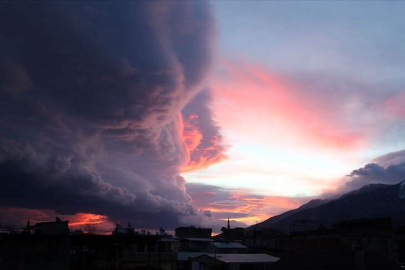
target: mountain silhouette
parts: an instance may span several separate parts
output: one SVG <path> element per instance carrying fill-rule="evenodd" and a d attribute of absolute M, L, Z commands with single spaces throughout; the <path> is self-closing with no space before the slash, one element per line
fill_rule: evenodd
<path fill-rule="evenodd" d="M 312 229 L 321 226 L 329 227 L 334 223 L 346 220 L 366 218 L 375 218 L 390 217 L 395 225 L 398 226 L 405 224 L 405 180 L 396 185 L 374 184 L 367 185 L 336 198 L 323 200 L 320 199 L 312 200 L 298 208 L 270 218 L 262 222 L 248 228 L 249 230 L 270 228 L 286 232 L 290 232 L 296 229 L 296 224 L 305 224 Z"/>

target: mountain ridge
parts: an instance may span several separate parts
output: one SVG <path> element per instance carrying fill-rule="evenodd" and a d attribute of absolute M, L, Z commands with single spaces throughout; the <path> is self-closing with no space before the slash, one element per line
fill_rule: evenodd
<path fill-rule="evenodd" d="M 285 232 L 289 232 L 295 229 L 295 223 L 305 221 L 309 224 L 311 223 L 315 226 L 323 225 L 324 226 L 330 226 L 334 223 L 345 220 L 363 218 L 390 217 L 397 226 L 405 223 L 405 180 L 395 185 L 377 184 L 370 184 L 342 195 L 336 198 L 323 200 L 319 199 L 312 200 L 300 207 L 270 218 L 262 222 L 248 228 L 248 230 L 269 228 L 279 230 Z"/>

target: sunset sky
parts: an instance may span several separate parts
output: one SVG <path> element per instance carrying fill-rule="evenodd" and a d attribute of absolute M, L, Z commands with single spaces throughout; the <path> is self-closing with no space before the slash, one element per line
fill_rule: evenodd
<path fill-rule="evenodd" d="M 402 10 L 404 3 L 394 2 L 322 2 L 299 1 L 277 2 L 261 1 L 250 3 L 239 1 L 214 1 L 213 5 L 217 22 L 217 50 L 212 73 L 208 81 L 208 87 L 212 94 L 212 109 L 215 119 L 228 146 L 225 160 L 207 168 L 184 173 L 187 183 L 208 184 L 231 190 L 232 199 L 207 203 L 202 201 L 199 206 L 214 211 L 221 211 L 217 203 L 232 204 L 226 211 L 249 213 L 249 216 L 235 219 L 248 223 L 260 221 L 282 208 L 289 209 L 303 203 L 297 198 L 315 196 L 339 188 L 345 181 L 344 177 L 354 169 L 364 166 L 378 156 L 405 148 L 404 130 L 405 104 L 405 53 L 402 44 L 405 40 Z M 259 205 L 255 205 L 259 201 L 243 198 L 251 195 L 262 196 Z M 253 211 L 240 208 L 238 203 L 255 206 Z M 288 200 L 276 200 L 273 196 L 288 197 Z"/>
<path fill-rule="evenodd" d="M 132 222 L 136 228 L 156 229 L 162 226 L 171 229 L 183 225 L 209 226 L 217 232 L 229 216 L 233 226 L 248 226 L 301 205 L 314 198 L 334 196 L 370 183 L 395 183 L 405 179 L 405 68 L 405 3 L 398 1 L 166 1 L 134 2 L 41 3 L 35 6 L 5 2 L 0 9 L 0 124 L 0 182 L 4 188 L 0 192 L 0 223 L 20 225 L 30 216 L 33 221 L 50 220 L 57 215 L 69 220 L 72 228 L 94 223 L 106 232 L 117 222 Z"/>

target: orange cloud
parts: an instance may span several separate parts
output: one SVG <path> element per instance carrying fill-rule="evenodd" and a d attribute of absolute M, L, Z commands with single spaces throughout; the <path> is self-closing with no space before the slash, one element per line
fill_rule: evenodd
<path fill-rule="evenodd" d="M 224 149 L 223 145 L 222 145 L 218 136 L 212 136 L 209 140 L 209 145 L 203 145 L 202 143 L 204 136 L 203 132 L 198 126 L 198 122 L 199 116 L 195 114 L 191 114 L 186 118 L 181 114 L 182 122 L 181 126 L 182 128 L 182 136 L 183 140 L 186 145 L 188 154 L 189 154 L 189 159 L 187 164 L 181 168 L 181 172 L 186 172 L 203 169 L 220 162 L 226 159 L 226 155 L 223 153 Z"/>
<path fill-rule="evenodd" d="M 203 134 L 202 133 L 196 126 L 192 124 L 193 119 L 198 119 L 198 115 L 194 114 L 191 114 L 187 119 L 183 119 L 183 129 L 182 133 L 183 139 L 187 147 L 188 152 L 190 153 L 196 149 L 201 142 L 203 138 Z"/>
<path fill-rule="evenodd" d="M 71 219 L 69 225 L 71 226 L 90 225 L 90 224 L 93 225 L 101 224 L 107 222 L 107 217 L 103 215 L 100 215 L 88 213 L 78 213 L 78 214 L 70 216 Z"/>
<path fill-rule="evenodd" d="M 255 222 L 263 221 L 271 217 L 280 213 L 288 210 L 297 208 L 303 204 L 303 199 L 305 202 L 309 198 L 296 198 L 276 196 L 250 197 L 252 195 L 240 193 L 233 194 L 233 198 L 240 201 L 246 203 L 236 211 L 246 213 L 252 213 L 248 217 L 236 219 L 237 221 L 246 222 L 252 224 Z"/>
<path fill-rule="evenodd" d="M 240 213 L 246 214 L 246 216 L 231 218 L 236 221 L 243 222 L 249 225 L 263 221 L 273 216 L 292 209 L 300 207 L 303 203 L 307 202 L 311 198 L 272 196 L 266 196 L 256 195 L 246 190 L 232 191 L 230 197 L 225 200 L 216 201 L 209 203 L 205 206 L 201 206 L 200 209 L 204 211 L 208 210 L 214 213 L 218 213 L 223 212 L 239 214 Z"/>
<path fill-rule="evenodd" d="M 86 225 L 90 224 L 93 225 L 97 225 L 97 233 L 101 234 L 105 234 L 109 233 L 114 226 L 108 219 L 107 216 L 89 213 L 79 213 L 72 215 L 62 215 L 58 214 L 53 210 L 36 209 L 32 209 L 12 207 L 2 207 L 0 210 L 0 219 L 3 223 L 1 224 L 8 226 L 14 226 L 17 228 L 21 228 L 25 227 L 28 219 L 29 219 L 31 225 L 41 222 L 46 222 L 55 221 L 55 217 L 59 217 L 63 220 L 69 220 L 69 225 L 73 229 L 82 229 Z"/>

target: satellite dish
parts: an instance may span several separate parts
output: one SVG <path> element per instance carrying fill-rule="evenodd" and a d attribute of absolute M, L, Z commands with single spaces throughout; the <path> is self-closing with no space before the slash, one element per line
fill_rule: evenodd
<path fill-rule="evenodd" d="M 62 222 L 62 219 L 58 217 L 54 218 L 56 219 L 56 222 Z"/>

